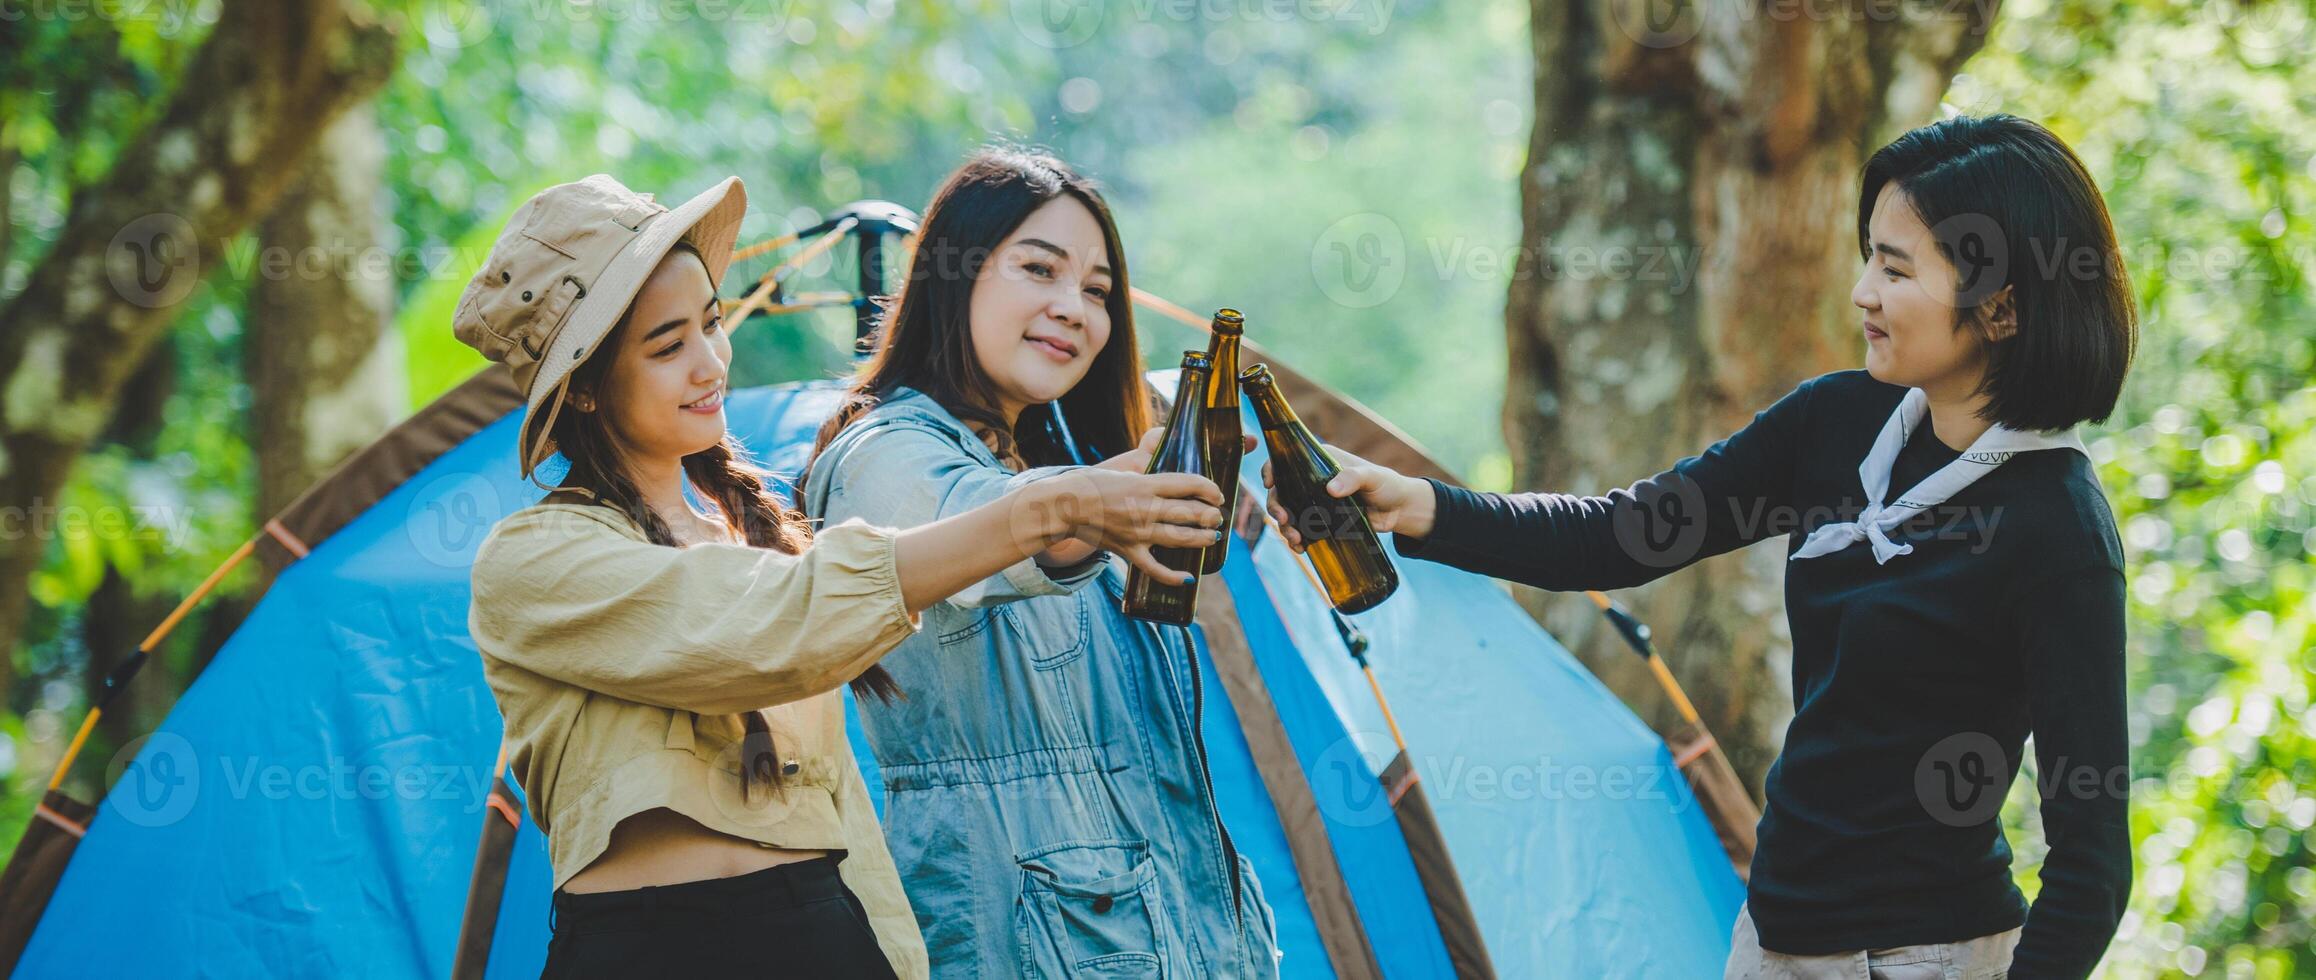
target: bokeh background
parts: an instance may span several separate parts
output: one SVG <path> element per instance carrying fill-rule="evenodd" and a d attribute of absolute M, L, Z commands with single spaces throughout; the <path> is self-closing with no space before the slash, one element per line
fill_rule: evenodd
<path fill-rule="evenodd" d="M 1893 135 L 1950 111 L 2017 113 L 2046 123 L 2076 147 L 2106 192 L 2141 307 L 2143 346 L 2118 414 L 2087 434 L 2129 550 L 2136 892 L 2102 976 L 2316 977 L 2316 714 L 2310 713 L 2316 490 L 2316 66 L 2316 14 L 2307 0 L 1765 0 L 974 0 L 507 0 L 395 3 L 0 0 L 0 515 L 0 851 L 12 845 L 101 677 L 269 515 L 354 450 L 484 365 L 448 329 L 451 304 L 513 208 L 540 187 L 601 171 L 674 200 L 738 173 L 751 192 L 744 244 L 810 226 L 847 201 L 878 197 L 919 209 L 944 172 L 989 139 L 1042 144 L 1102 181 L 1119 216 L 1135 285 L 1196 310 L 1239 306 L 1257 343 L 1387 417 L 1474 485 L 1599 492 L 1698 451 L 1805 377 L 1862 363 L 1851 313 L 1857 163 Z M 1755 789 L 1790 713 L 1774 560 L 1726 555 L 1630 596 Z M 93 740 L 92 761 L 152 729 L 263 589 L 268 570 L 247 564 L 180 625 Z M 736 385 L 836 375 L 848 364 L 854 318 L 841 308 L 753 321 L 736 335 Z M 1575 599 L 1523 598 L 1644 716 L 1662 722 L 1666 708 Z M 2024 778 L 2005 813 L 2030 896 L 2042 841 Z M 1140 317 L 1146 355 L 1159 362 L 1200 341 L 1177 324 Z M 808 265 L 799 289 L 850 289 L 849 248 Z M 110 774 L 90 760 L 66 784 L 87 799 Z"/>

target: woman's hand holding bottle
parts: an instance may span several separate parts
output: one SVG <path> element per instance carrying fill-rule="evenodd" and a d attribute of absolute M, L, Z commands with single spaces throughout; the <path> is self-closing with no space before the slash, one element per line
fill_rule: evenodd
<path fill-rule="evenodd" d="M 1038 556 L 1074 540 L 1081 548 L 1113 551 L 1152 574 L 1179 583 L 1185 574 L 1159 564 L 1149 550 L 1154 546 L 1199 548 L 1221 540 L 1221 491 L 1211 480 L 1193 475 L 1127 473 L 1091 466 L 1074 468 L 1037 481 L 962 514 L 898 532 L 896 543 L 901 588 L 909 610 L 921 610 L 1027 557 Z"/>
<path fill-rule="evenodd" d="M 1090 468 L 1137 475 L 1144 474 L 1166 431 L 1162 425 L 1148 429 L 1135 448 L 1115 455 L 1096 464 Z M 1091 538 L 1072 537 L 1050 547 L 1036 556 L 1040 563 L 1052 567 L 1064 567 L 1078 564 L 1094 556 L 1104 547 Z M 1244 451 L 1251 451 L 1256 444 L 1256 437 L 1245 436 Z M 1166 545 L 1172 542 L 1158 541 L 1151 544 Z M 1166 580 L 1172 582 L 1180 580 L 1169 575 Z"/>
<path fill-rule="evenodd" d="M 1040 534 L 1062 533 L 1048 548 L 1073 540 L 1091 551 L 1110 551 L 1125 557 L 1132 564 L 1169 582 L 1181 583 L 1190 576 L 1160 564 L 1149 550 L 1153 547 L 1199 548 L 1219 541 L 1223 522 L 1221 489 L 1205 477 L 1182 474 L 1141 474 L 1099 465 L 1075 469 L 1031 484 L 1019 493 L 1028 497 L 1019 512 Z"/>
<path fill-rule="evenodd" d="M 1327 492 L 1339 498 L 1356 494 L 1371 527 L 1378 533 L 1391 532 L 1417 538 L 1428 536 L 1432 529 L 1437 495 L 1428 481 L 1397 472 L 1330 445 L 1324 448 L 1341 470 L 1326 486 Z M 1306 546 L 1289 515 L 1273 493 L 1266 508 L 1283 541 L 1295 552 L 1302 552 Z M 1265 488 L 1274 488 L 1271 464 L 1266 460 L 1261 474 Z"/>

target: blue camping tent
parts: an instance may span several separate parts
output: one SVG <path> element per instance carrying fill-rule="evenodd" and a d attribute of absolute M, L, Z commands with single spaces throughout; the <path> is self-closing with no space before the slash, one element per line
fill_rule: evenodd
<path fill-rule="evenodd" d="M 470 559 L 491 524 L 539 496 L 514 470 L 520 402 L 502 376 L 480 376 L 419 414 L 330 479 L 374 484 L 315 532 L 158 730 L 115 760 L 116 781 L 77 847 L 18 966 L 17 976 L 140 975 L 440 976 L 451 971 L 501 725 L 467 629 Z M 1373 641 L 1370 654 L 1497 972 L 1510 977 L 1704 977 L 1720 971 L 1743 886 L 1665 745 L 1491 581 L 1431 563 L 1402 561 L 1402 591 L 1355 621 Z M 1242 635 L 1205 637 L 1209 711 L 1203 720 L 1224 817 L 1277 910 L 1286 976 L 1453 977 L 1448 940 L 1428 904 L 1414 853 L 1376 777 L 1397 750 L 1365 676 L 1346 654 L 1328 608 L 1278 541 L 1235 542 L 1222 578 Z M 543 840 L 526 820 L 516 835 L 488 969 L 491 976 L 535 976 L 544 958 L 549 877 Z M 832 400 L 825 384 L 735 391 L 727 404 L 731 428 L 773 469 L 793 473 Z M 856 753 L 873 770 L 873 757 L 854 726 Z M 1299 403 L 1331 394 L 1289 391 Z"/>

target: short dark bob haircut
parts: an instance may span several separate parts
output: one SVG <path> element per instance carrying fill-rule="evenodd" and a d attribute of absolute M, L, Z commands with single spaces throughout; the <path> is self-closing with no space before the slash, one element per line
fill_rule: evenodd
<path fill-rule="evenodd" d="M 2004 285 L 2010 285 L 2016 332 L 1992 344 L 1981 390 L 1990 396 L 1981 417 L 2017 430 L 2057 430 L 2111 416 L 2136 346 L 2138 314 L 2104 199 L 2081 160 L 2048 128 L 2014 115 L 1956 116 L 1909 131 L 1875 153 L 1863 169 L 1857 216 L 1860 252 L 1870 260 L 1868 222 L 1881 190 L 1894 183 L 1957 271 L 1958 326 L 1983 326 L 1989 303 Z"/>

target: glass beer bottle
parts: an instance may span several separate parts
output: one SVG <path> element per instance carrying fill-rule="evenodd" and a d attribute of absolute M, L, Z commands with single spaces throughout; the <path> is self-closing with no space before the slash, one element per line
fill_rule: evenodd
<path fill-rule="evenodd" d="M 1205 409 L 1205 441 L 1211 469 L 1209 475 L 1222 490 L 1224 525 L 1228 529 L 1236 519 L 1240 488 L 1239 479 L 1244 450 L 1239 390 L 1235 381 L 1239 370 L 1240 344 L 1243 333 L 1243 316 L 1235 309 L 1223 308 L 1213 316 L 1208 356 L 1212 367 Z M 1227 539 L 1206 549 L 1200 573 L 1213 575 L 1221 570 L 1230 547 Z"/>
<path fill-rule="evenodd" d="M 1206 449 L 1205 408 L 1211 365 L 1204 351 L 1186 351 L 1183 358 L 1178 387 L 1161 444 L 1144 472 L 1149 473 L 1184 473 L 1211 477 Z M 1192 580 L 1179 586 L 1157 581 L 1137 567 L 1130 569 L 1121 610 L 1130 617 L 1174 625 L 1190 625 L 1194 617 L 1198 573 L 1206 548 L 1151 547 L 1152 556 L 1165 567 L 1193 573 Z"/>
<path fill-rule="evenodd" d="M 1266 366 L 1257 364 L 1238 376 L 1260 424 L 1272 467 L 1273 493 L 1306 546 L 1306 552 L 1334 608 L 1346 613 L 1362 612 L 1385 600 L 1399 585 L 1396 569 L 1356 499 L 1333 497 L 1324 488 L 1340 469 L 1286 401 Z"/>

